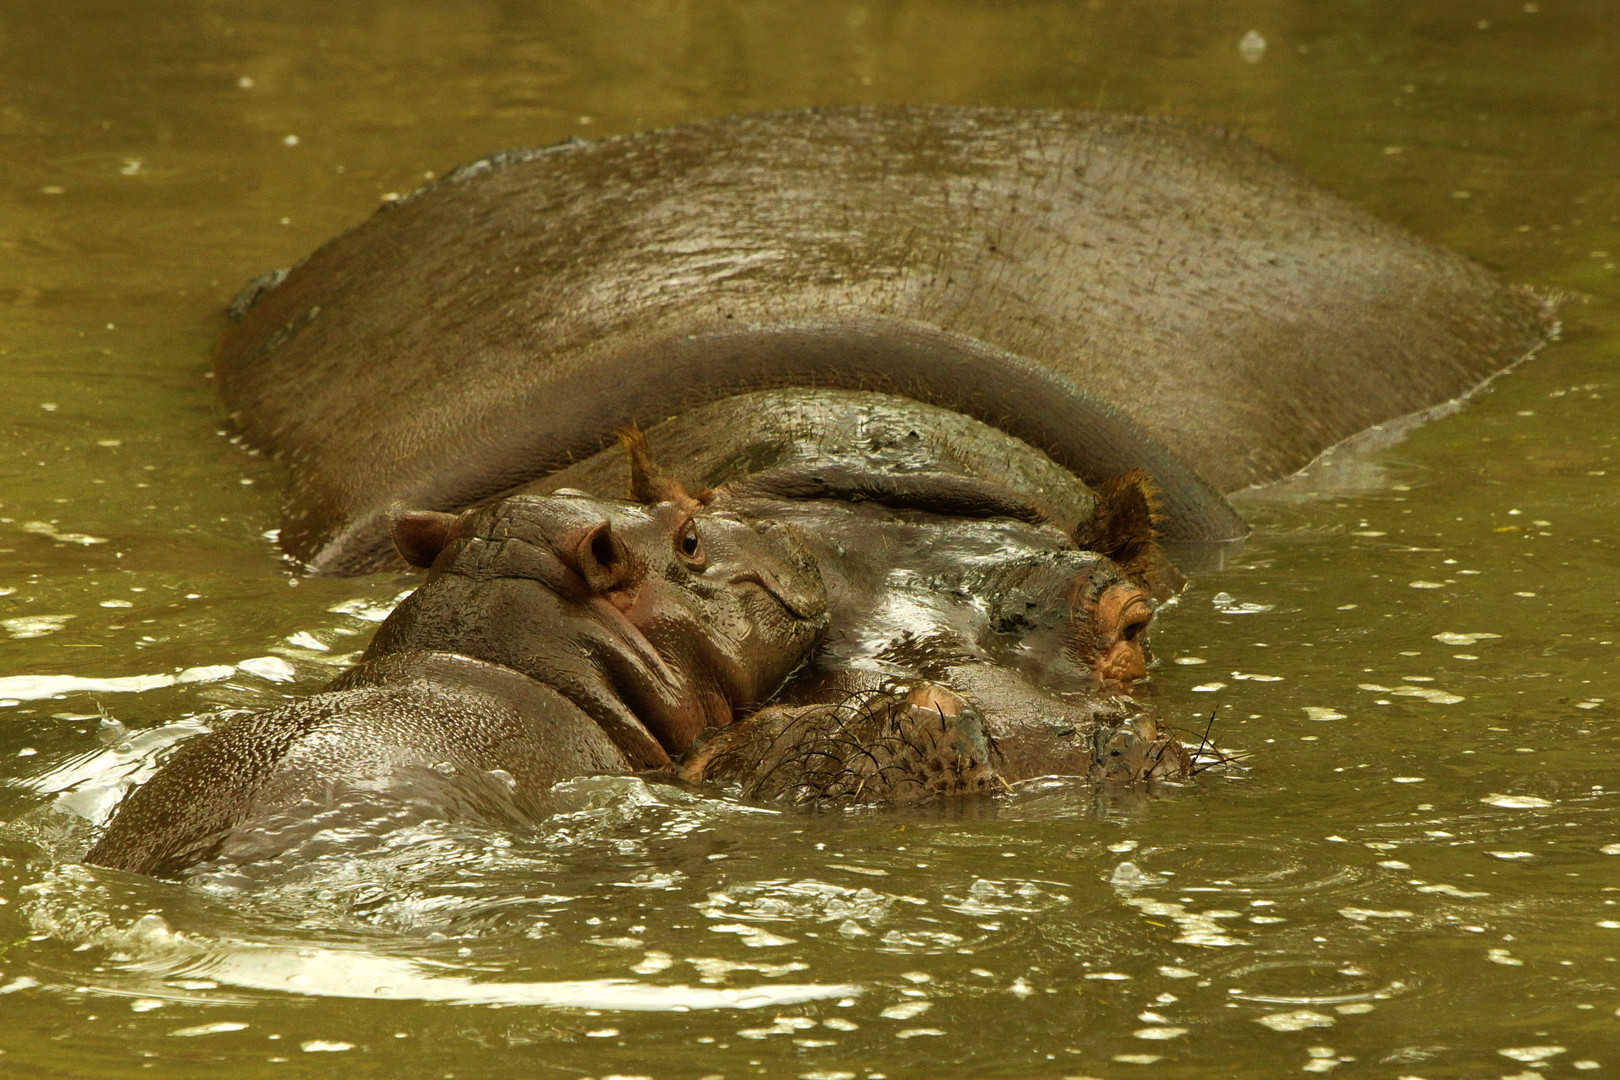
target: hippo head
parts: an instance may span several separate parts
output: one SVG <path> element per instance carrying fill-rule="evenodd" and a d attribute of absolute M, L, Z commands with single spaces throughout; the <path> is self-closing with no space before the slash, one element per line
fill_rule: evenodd
<path fill-rule="evenodd" d="M 637 767 L 653 767 L 684 750 L 698 733 L 768 699 L 809 653 L 826 625 L 826 597 L 819 574 L 785 526 L 710 511 L 678 491 L 665 491 L 674 497 L 641 503 L 605 500 L 574 493 L 515 496 L 456 515 L 412 510 L 396 517 L 395 543 L 409 563 L 432 568 L 427 580 L 384 622 L 365 657 L 422 649 L 455 652 L 511 667 L 559 690 L 598 721 Z"/>
<path fill-rule="evenodd" d="M 1073 535 L 1063 527 L 1002 517 L 972 518 L 889 508 L 865 501 L 753 499 L 740 508 L 791 520 L 819 560 L 831 597 L 833 632 L 787 693 L 787 702 L 804 706 L 851 700 L 850 695 L 891 693 L 897 685 L 933 684 L 958 694 L 976 710 L 996 748 L 997 767 L 1004 776 L 1019 778 L 1054 773 L 1091 773 L 1100 757 L 1091 734 L 1134 722 L 1135 706 L 1126 695 L 1148 676 L 1147 632 L 1155 613 L 1154 586 L 1169 591 L 1175 580 L 1167 574 L 1143 574 L 1169 565 L 1158 554 L 1142 485 L 1120 485 L 1122 512 L 1114 499 L 1085 523 L 1112 554 L 1077 547 Z M 1140 778 L 1186 771 L 1185 756 L 1164 739 L 1132 728 L 1125 742 L 1150 748 Z M 1109 745 L 1108 760 L 1112 769 L 1118 746 Z M 1136 726 L 1157 730 L 1149 717 Z"/>
<path fill-rule="evenodd" d="M 890 635 L 886 647 L 856 661 L 875 673 L 916 674 L 961 696 L 975 708 L 995 749 L 994 761 L 1001 775 L 1017 779 L 1052 773 L 1104 776 L 1131 782 L 1185 774 L 1192 764 L 1173 737 L 1125 695 L 1148 676 L 1147 632 L 1155 609 L 1144 588 L 1111 559 L 1094 551 L 1028 549 L 973 561 L 954 574 L 936 574 L 911 582 L 908 610 L 931 612 L 926 633 L 909 637 Z M 834 676 L 823 686 L 845 690 L 883 689 L 884 683 Z"/>

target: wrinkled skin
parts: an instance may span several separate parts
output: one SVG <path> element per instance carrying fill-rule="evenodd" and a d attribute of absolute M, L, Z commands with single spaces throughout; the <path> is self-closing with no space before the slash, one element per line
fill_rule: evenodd
<path fill-rule="evenodd" d="M 979 715 L 959 697 L 938 687 L 925 686 L 914 689 L 896 689 L 841 703 L 767 708 L 744 722 L 711 731 L 680 762 L 679 777 L 688 781 L 738 784 L 747 798 L 805 804 L 856 805 L 878 803 L 901 805 L 938 798 L 993 793 L 1005 784 L 997 769 L 997 750 Z"/>
<path fill-rule="evenodd" d="M 518 496 L 462 515 L 406 515 L 399 531 L 426 534 L 415 561 L 434 555 L 430 577 L 380 627 L 363 660 L 410 650 L 453 651 L 505 666 L 570 691 L 638 768 L 652 768 L 683 752 L 698 733 L 766 700 L 807 654 L 825 623 L 825 596 L 819 575 L 794 538 L 773 521 L 746 522 L 733 514 L 688 503 L 616 504 L 590 498 Z"/>
<path fill-rule="evenodd" d="M 792 772 L 811 760 L 824 770 L 841 746 L 837 775 L 861 785 L 861 801 L 912 798 L 955 777 L 968 794 L 988 775 L 998 784 L 1056 772 L 1132 781 L 1180 775 L 1192 768 L 1185 753 L 1119 695 L 1147 676 L 1146 632 L 1155 602 L 1177 592 L 1181 581 L 1153 536 L 1150 496 L 1136 479 L 1090 489 L 1032 449 L 1004 438 L 985 456 L 983 424 L 906 399 L 858 391 L 759 391 L 668 420 L 632 443 L 632 495 L 643 499 L 658 490 L 696 490 L 706 506 L 791 526 L 826 583 L 831 624 L 825 641 L 768 713 L 706 738 L 703 753 L 682 763 L 686 779 L 726 779 L 770 795 L 802 800 L 817 784 Z M 906 702 L 916 693 L 940 695 L 962 747 L 983 739 L 988 757 L 969 756 L 987 768 L 936 769 L 939 747 L 928 718 Z M 588 487 L 614 484 L 619 455 L 608 452 L 545 481 Z M 875 777 L 847 771 L 869 757 L 857 749 L 895 740 L 934 748 L 890 761 Z M 702 763 L 724 748 L 722 771 L 711 775 Z M 653 458 L 680 463 L 676 476 L 664 476 Z M 718 453 L 717 426 L 736 438 Z M 1143 746 L 1152 757 L 1126 755 L 1126 746 Z M 829 778 L 830 790 L 851 793 L 853 787 Z M 794 736 L 807 740 L 794 754 L 786 749 Z"/>
<path fill-rule="evenodd" d="M 689 751 L 676 771 L 681 780 L 739 785 L 745 797 L 803 805 L 908 804 L 937 798 L 989 794 L 1004 790 L 1017 775 L 1001 742 L 991 735 L 992 725 L 964 699 L 936 684 L 900 686 L 821 705 L 771 706 L 743 722 L 711 730 Z M 1067 772 L 1088 776 L 1118 792 L 1189 774 L 1193 765 L 1184 747 L 1149 717 L 1137 716 L 1091 727 L 1072 756 Z"/>
<path fill-rule="evenodd" d="M 1099 775 L 1098 732 L 1127 731 L 1140 719 L 1150 743 L 1160 739 L 1157 725 L 1119 696 L 1148 676 L 1147 630 L 1154 608 L 1148 594 L 1117 564 L 1095 552 L 1078 550 L 1061 531 L 1000 518 L 964 519 L 866 503 L 816 500 L 799 503 L 750 499 L 747 511 L 775 513 L 798 529 L 827 582 L 832 625 L 826 642 L 785 692 L 780 703 L 849 708 L 862 715 L 895 707 L 874 705 L 875 698 L 906 697 L 906 687 L 933 688 L 962 703 L 945 709 L 957 727 L 979 725 L 993 750 L 988 762 L 1002 781 L 1050 774 Z M 1185 774 L 1192 764 L 1178 745 L 1134 774 L 1111 773 L 1113 778 L 1134 781 Z"/>
<path fill-rule="evenodd" d="M 280 542 L 316 572 L 357 573 L 389 564 L 387 518 L 394 503 L 453 511 L 535 480 L 595 451 L 624 424 L 653 422 L 750 388 L 796 386 L 888 390 L 975 417 L 1046 452 L 1062 468 L 1093 485 L 1134 468 L 1150 472 L 1161 491 L 1164 535 L 1173 541 L 1232 540 L 1245 528 L 1219 494 L 1287 475 L 1351 433 L 1458 397 L 1538 347 L 1553 324 L 1545 304 L 1456 256 L 1350 207 L 1243 139 L 1173 119 L 941 107 L 818 109 L 741 118 L 494 157 L 459 169 L 244 292 L 215 356 L 221 391 L 249 444 L 288 464 L 292 479 Z"/>
<path fill-rule="evenodd" d="M 432 566 L 426 581 L 384 622 L 359 664 L 316 695 L 236 720 L 187 744 L 125 802 L 86 861 L 119 869 L 170 876 L 201 860 L 270 858 L 343 814 L 390 805 L 409 815 L 510 826 L 533 822 L 550 811 L 546 792 L 560 778 L 667 767 L 705 727 L 724 725 L 768 699 L 814 646 L 825 625 L 825 597 L 818 574 L 784 529 L 686 505 L 617 503 L 580 497 L 519 496 L 457 516 L 418 512 L 400 516 L 395 537 L 405 558 Z"/>

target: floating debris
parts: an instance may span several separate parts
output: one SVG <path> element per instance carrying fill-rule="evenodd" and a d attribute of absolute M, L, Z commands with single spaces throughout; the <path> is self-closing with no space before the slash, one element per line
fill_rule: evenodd
<path fill-rule="evenodd" d="M 1134 889 L 1163 884 L 1169 880 L 1167 877 L 1147 872 L 1133 862 L 1125 861 L 1116 866 L 1110 876 L 1110 884 L 1118 889 Z M 1613 845 L 1619 850 L 1620 845 Z"/>
<path fill-rule="evenodd" d="M 1457 898 L 1478 898 L 1490 895 L 1484 891 L 1466 890 L 1447 884 L 1434 884 L 1417 887 L 1416 891 L 1420 893 L 1445 895 Z"/>
<path fill-rule="evenodd" d="M 251 1025 L 244 1022 L 223 1021 L 183 1028 L 168 1032 L 171 1037 L 193 1037 L 244 1030 Z"/>
<path fill-rule="evenodd" d="M 1275 605 L 1246 602 L 1239 602 L 1230 594 L 1223 591 L 1215 594 L 1211 599 L 1212 605 L 1223 614 L 1234 615 L 1245 615 L 1262 613 L 1274 610 Z"/>
<path fill-rule="evenodd" d="M 1445 644 L 1457 646 L 1470 645 L 1486 640 L 1499 639 L 1502 635 L 1486 632 L 1463 633 L 1453 632 L 1442 632 L 1433 635 L 1433 639 Z"/>
<path fill-rule="evenodd" d="M 59 631 L 75 615 L 36 615 L 0 620 L 0 624 L 12 638 L 19 639 L 35 638 Z"/>
<path fill-rule="evenodd" d="M 25 532 L 46 537 L 56 542 L 80 544 L 86 546 L 107 543 L 108 539 L 83 533 L 61 532 L 53 524 L 41 521 L 32 521 L 22 524 L 21 529 Z"/>
<path fill-rule="evenodd" d="M 737 934 L 745 947 L 777 947 L 796 943 L 794 939 L 774 934 L 760 927 L 733 923 L 710 926 L 709 931 L 717 933 Z"/>
<path fill-rule="evenodd" d="M 1339 914 L 1350 921 L 1365 922 L 1375 919 L 1405 919 L 1415 917 L 1413 912 L 1402 909 L 1381 910 L 1348 907 L 1339 909 Z"/>
<path fill-rule="evenodd" d="M 237 670 L 235 665 L 207 665 L 190 667 L 182 670 L 175 675 L 175 681 L 181 684 L 218 682 L 230 677 Z"/>
<path fill-rule="evenodd" d="M 1455 704 L 1467 700 L 1464 696 L 1458 695 L 1436 688 L 1415 686 L 1411 685 L 1393 688 L 1371 683 L 1358 684 L 1358 688 L 1365 691 L 1396 696 L 1419 698 L 1437 704 Z"/>

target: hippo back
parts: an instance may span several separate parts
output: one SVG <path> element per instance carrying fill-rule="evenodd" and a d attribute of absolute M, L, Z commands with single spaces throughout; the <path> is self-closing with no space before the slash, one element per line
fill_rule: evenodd
<path fill-rule="evenodd" d="M 491 158 L 460 169 L 321 248 L 276 285 L 245 295 L 216 355 L 223 393 L 250 443 L 288 461 L 294 477 L 282 542 L 318 570 L 362 570 L 384 557 L 389 503 L 456 509 L 542 475 L 595 448 L 618 425 L 656 420 L 749 386 L 816 385 L 891 390 L 967 412 L 1029 441 L 1087 480 L 1146 466 L 1166 489 L 1172 536 L 1230 536 L 1242 527 L 1205 486 L 1226 492 L 1283 476 L 1359 429 L 1453 399 L 1532 351 L 1550 331 L 1546 306 L 1465 260 L 1382 222 L 1320 190 L 1247 140 L 1175 121 L 1089 114 L 933 108 L 843 108 L 755 116 Z"/>

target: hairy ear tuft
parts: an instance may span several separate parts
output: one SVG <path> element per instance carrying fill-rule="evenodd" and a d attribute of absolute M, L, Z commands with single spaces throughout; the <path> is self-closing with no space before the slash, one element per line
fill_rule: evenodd
<path fill-rule="evenodd" d="M 627 455 L 629 467 L 629 500 L 647 505 L 663 502 L 673 503 L 693 513 L 706 502 L 707 491 L 694 498 L 679 480 L 666 471 L 653 460 L 645 435 L 636 425 L 632 424 L 618 433 L 619 440 Z"/>
<path fill-rule="evenodd" d="M 1097 487 L 1092 530 L 1095 549 L 1124 566 L 1158 538 L 1156 505 L 1159 497 L 1159 491 L 1151 476 L 1144 470 L 1137 469 L 1113 476 Z"/>
<path fill-rule="evenodd" d="M 1096 504 L 1092 521 L 1080 523 L 1075 539 L 1081 546 L 1107 556 L 1157 600 L 1164 600 L 1180 591 L 1186 582 L 1159 545 L 1160 491 L 1150 474 L 1138 468 L 1112 477 L 1095 488 Z"/>
<path fill-rule="evenodd" d="M 406 510 L 394 516 L 391 528 L 394 545 L 406 562 L 414 567 L 430 568 L 448 543 L 452 529 L 458 519 L 458 515 L 427 510 Z"/>

